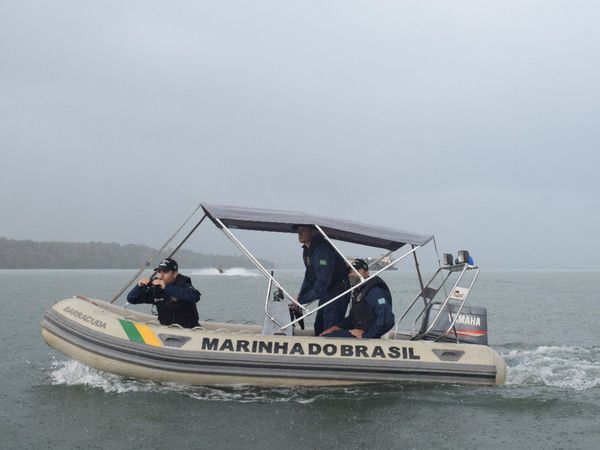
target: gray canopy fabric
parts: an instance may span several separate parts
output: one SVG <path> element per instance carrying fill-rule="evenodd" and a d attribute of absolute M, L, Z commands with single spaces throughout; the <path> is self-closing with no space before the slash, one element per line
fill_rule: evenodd
<path fill-rule="evenodd" d="M 295 226 L 299 224 L 314 225 L 319 225 L 329 238 L 394 251 L 406 244 L 418 246 L 424 245 L 432 239 L 434 235 L 421 235 L 405 231 L 344 220 L 290 211 L 272 210 L 216 205 L 202 204 L 203 210 L 216 226 L 220 227 L 216 219 L 220 220 L 227 228 L 262 231 L 296 233 Z"/>

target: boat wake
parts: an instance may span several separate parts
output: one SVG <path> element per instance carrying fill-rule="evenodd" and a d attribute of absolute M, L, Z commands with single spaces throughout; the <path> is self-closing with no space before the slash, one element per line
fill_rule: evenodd
<path fill-rule="evenodd" d="M 512 350 L 503 355 L 507 363 L 507 385 L 541 385 L 581 391 L 600 386 L 600 347 L 585 348 L 569 346 L 541 346 L 531 350 Z"/>
<path fill-rule="evenodd" d="M 216 268 L 208 268 L 204 269 L 199 269 L 191 271 L 191 275 L 196 276 L 229 276 L 252 277 L 259 277 L 260 275 L 258 271 L 250 269 L 242 268 L 233 268 L 223 269 L 222 273 Z"/>
<path fill-rule="evenodd" d="M 320 399 L 346 398 L 350 396 L 354 398 L 371 398 L 374 393 L 359 387 L 299 388 L 267 388 L 245 385 L 215 387 L 182 385 L 174 383 L 160 383 L 148 381 L 130 379 L 91 368 L 75 360 L 67 361 L 53 361 L 50 376 L 53 385 L 81 386 L 100 389 L 107 393 L 151 392 L 156 393 L 174 393 L 186 396 L 197 400 L 245 403 L 267 403 L 294 402 L 302 404 L 308 404 Z"/>
<path fill-rule="evenodd" d="M 67 361 L 55 361 L 52 363 L 50 377 L 53 385 L 82 386 L 101 389 L 108 393 L 142 392 L 155 390 L 158 384 L 153 382 L 143 382 L 126 378 L 96 370 L 74 360 Z"/>

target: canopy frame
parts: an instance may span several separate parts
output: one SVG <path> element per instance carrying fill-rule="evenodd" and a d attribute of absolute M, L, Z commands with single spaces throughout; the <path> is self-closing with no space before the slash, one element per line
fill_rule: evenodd
<path fill-rule="evenodd" d="M 266 316 L 280 327 L 280 331 L 285 330 L 352 292 L 410 255 L 414 255 L 416 269 L 422 287 L 422 279 L 416 255 L 416 251 L 433 239 L 433 235 L 420 235 L 408 232 L 325 217 L 285 211 L 263 210 L 201 204 L 158 252 L 162 251 L 201 206 L 205 214 L 171 253 L 169 257 L 173 256 L 196 230 L 207 216 L 219 230 L 240 250 L 268 281 L 267 297 L 265 301 Z M 349 266 L 359 278 L 359 282 L 323 304 L 312 309 L 308 308 L 314 301 L 304 305 L 298 302 L 263 264 L 248 249 L 233 233 L 229 228 L 277 232 L 296 232 L 297 225 L 306 225 L 313 226 L 335 251 L 340 256 L 347 262 L 348 259 L 333 241 L 335 239 L 376 248 L 384 248 L 389 251 L 377 261 L 392 254 L 407 243 L 412 248 L 365 279 L 350 263 Z M 270 315 L 267 310 L 271 289 L 274 284 L 285 297 L 302 311 L 302 315 L 291 320 L 286 324 L 281 324 Z M 144 264 L 137 276 L 147 267 L 158 254 Z M 118 293 L 111 303 L 117 299 L 131 283 Z M 221 218 L 217 212 L 221 212 Z"/>
<path fill-rule="evenodd" d="M 350 263 L 350 267 L 358 276 L 360 281 L 328 301 L 309 310 L 309 307 L 314 301 L 307 304 L 306 306 L 298 302 L 283 286 L 275 277 L 250 251 L 233 233 L 222 219 L 211 214 L 210 210 L 203 205 L 205 212 L 215 224 L 225 235 L 254 265 L 268 281 L 267 294 L 265 301 L 265 313 L 267 317 L 280 327 L 279 330 L 282 331 L 296 324 L 364 285 L 367 282 L 395 265 L 410 255 L 414 256 L 416 269 L 419 280 L 422 280 L 420 269 L 416 256 L 416 251 L 422 247 L 422 245 L 411 244 L 411 249 L 395 259 L 385 266 L 366 278 L 361 275 Z M 285 324 L 281 324 L 268 313 L 268 303 L 270 300 L 270 293 L 273 285 L 280 289 L 283 295 L 294 304 L 302 310 L 302 315 L 291 320 Z M 322 226 L 317 223 L 307 223 L 303 221 L 302 225 L 307 225 L 314 226 L 319 233 L 337 253 L 347 262 L 347 258 L 335 244 Z M 252 227 L 238 226 L 239 223 L 233 225 L 234 228 L 261 230 L 254 225 Z M 278 231 L 285 232 L 283 229 L 279 230 L 274 230 L 266 226 L 261 231 Z M 388 256 L 394 253 L 395 250 L 390 250 L 383 256 Z M 427 238 L 425 243 L 429 242 L 433 236 Z M 399 248 L 405 244 L 403 243 L 397 247 Z"/>

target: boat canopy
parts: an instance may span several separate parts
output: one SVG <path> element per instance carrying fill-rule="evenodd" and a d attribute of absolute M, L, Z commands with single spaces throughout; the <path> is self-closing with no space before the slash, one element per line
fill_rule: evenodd
<path fill-rule="evenodd" d="M 205 213 L 217 227 L 222 228 L 221 223 L 228 228 L 261 231 L 296 233 L 296 225 L 317 225 L 322 228 L 329 238 L 372 247 L 383 248 L 393 252 L 407 244 L 422 246 L 432 239 L 434 235 L 422 235 L 405 231 L 344 220 L 291 211 L 262 209 L 206 204 L 201 204 Z"/>

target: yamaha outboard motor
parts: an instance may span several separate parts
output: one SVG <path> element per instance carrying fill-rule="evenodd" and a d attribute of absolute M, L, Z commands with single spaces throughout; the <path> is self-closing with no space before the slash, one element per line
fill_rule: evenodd
<path fill-rule="evenodd" d="M 456 317 L 453 328 L 440 340 L 475 344 L 488 345 L 487 311 L 484 307 L 464 306 L 457 317 L 456 315 L 460 306 L 448 303 L 434 326 L 428 334 L 422 337 L 423 339 L 434 340 L 442 336 Z M 420 333 L 424 333 L 430 327 L 441 308 L 443 303 L 436 302 L 429 305 L 425 315 Z"/>

